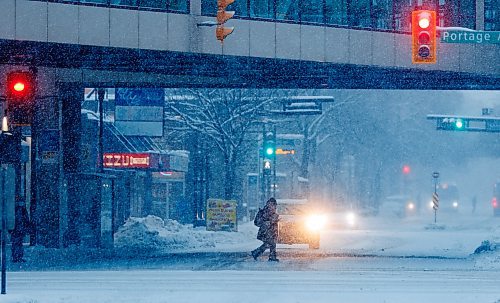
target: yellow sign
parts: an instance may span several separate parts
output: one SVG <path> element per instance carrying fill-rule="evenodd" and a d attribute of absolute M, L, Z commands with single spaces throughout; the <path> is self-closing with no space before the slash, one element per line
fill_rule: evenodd
<path fill-rule="evenodd" d="M 285 149 L 279 148 L 276 150 L 276 154 L 279 155 L 284 155 L 293 154 L 291 155 L 295 154 L 295 150 L 293 149 Z"/>
<path fill-rule="evenodd" d="M 236 216 L 237 202 L 234 200 L 208 199 L 207 204 L 206 227 L 206 231 L 237 231 L 237 223 Z"/>

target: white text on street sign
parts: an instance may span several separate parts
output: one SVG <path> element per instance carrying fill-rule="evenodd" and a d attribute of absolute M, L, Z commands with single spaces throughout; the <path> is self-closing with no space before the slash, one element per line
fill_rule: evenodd
<path fill-rule="evenodd" d="M 500 31 L 465 31 L 449 30 L 451 31 L 445 30 L 440 32 L 441 42 L 446 43 L 461 43 L 484 44 L 500 44 Z"/>

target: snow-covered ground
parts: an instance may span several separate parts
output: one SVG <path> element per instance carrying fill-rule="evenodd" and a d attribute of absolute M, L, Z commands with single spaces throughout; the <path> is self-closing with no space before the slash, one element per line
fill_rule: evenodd
<path fill-rule="evenodd" d="M 9 265 L 7 296 L 0 296 L 0 303 L 28 303 L 145 302 L 149 303 L 172 302 L 352 302 L 413 302 L 466 303 L 473 302 L 500 303 L 500 292 L 498 288 L 500 277 L 500 227 L 500 220 L 485 212 L 477 214 L 438 214 L 438 224 L 433 224 L 434 216 L 429 214 L 407 219 L 369 217 L 361 218 L 356 229 L 330 229 L 322 232 L 321 249 L 312 251 L 305 245 L 279 245 L 278 254 L 281 260 L 278 264 L 266 262 L 265 257 L 255 262 L 247 253 L 261 243 L 255 239 L 257 228 L 250 222 L 239 224 L 239 232 L 209 232 L 200 227 L 195 228 L 172 221 L 165 222 L 155 217 L 130 219 L 116 234 L 116 253 L 101 253 L 105 260 L 101 263 L 96 256 L 81 254 L 74 247 L 63 252 L 37 248 L 27 249 L 28 262 L 20 267 Z"/>

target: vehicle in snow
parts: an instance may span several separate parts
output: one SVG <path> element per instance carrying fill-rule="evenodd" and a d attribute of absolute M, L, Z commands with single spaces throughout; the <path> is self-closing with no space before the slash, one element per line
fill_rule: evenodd
<path fill-rule="evenodd" d="M 457 185 L 449 183 L 442 183 L 437 186 L 437 192 L 439 200 L 439 210 L 447 212 L 458 212 L 460 207 L 459 194 Z M 432 210 L 433 202 L 432 199 L 429 204 L 429 209 Z"/>
<path fill-rule="evenodd" d="M 278 223 L 278 244 L 308 244 L 310 249 L 319 249 L 320 245 L 320 231 L 323 229 L 327 222 L 327 217 L 313 208 L 307 199 L 277 199 L 277 211 L 280 217 L 280 221 Z"/>
<path fill-rule="evenodd" d="M 385 216 L 403 218 L 413 216 L 418 213 L 418 208 L 417 201 L 413 198 L 408 195 L 393 195 L 385 198 L 382 204 L 379 209 L 378 214 L 381 216 Z"/>

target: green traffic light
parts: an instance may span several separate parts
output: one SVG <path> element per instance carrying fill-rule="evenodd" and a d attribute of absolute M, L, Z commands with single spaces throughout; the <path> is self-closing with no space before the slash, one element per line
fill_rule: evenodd
<path fill-rule="evenodd" d="M 462 129 L 464 126 L 462 119 L 457 119 L 455 123 L 455 127 L 458 129 Z"/>
<path fill-rule="evenodd" d="M 274 153 L 274 149 L 272 147 L 268 147 L 266 150 L 266 154 L 269 155 L 273 155 Z"/>

